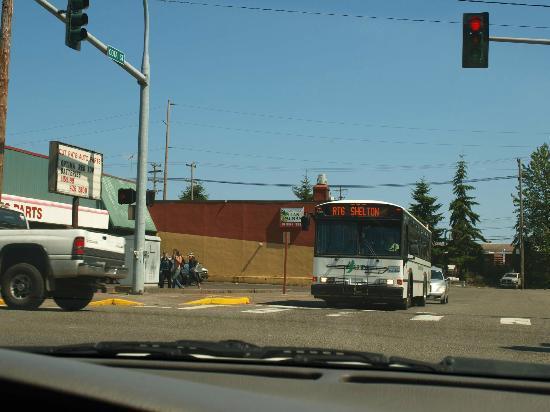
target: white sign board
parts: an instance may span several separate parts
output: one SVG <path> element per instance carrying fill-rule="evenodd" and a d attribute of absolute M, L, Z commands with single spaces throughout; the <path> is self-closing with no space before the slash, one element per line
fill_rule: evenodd
<path fill-rule="evenodd" d="M 301 228 L 301 219 L 304 215 L 304 207 L 300 208 L 280 208 L 280 228 L 284 229 L 289 228 Z"/>
<path fill-rule="evenodd" d="M 70 204 L 29 198 L 7 194 L 2 194 L 2 203 L 11 209 L 19 211 L 23 213 L 28 221 L 64 225 L 69 226 L 72 222 L 72 205 Z M 108 229 L 109 221 L 109 214 L 107 210 L 97 209 L 79 206 L 78 210 L 79 214 L 79 226 L 89 228 L 104 229 Z"/>
<path fill-rule="evenodd" d="M 88 198 L 98 200 L 101 198 L 101 181 L 103 165 L 103 155 L 92 151 L 58 142 L 50 142 L 49 163 L 49 191 L 52 192 L 77 197 Z"/>

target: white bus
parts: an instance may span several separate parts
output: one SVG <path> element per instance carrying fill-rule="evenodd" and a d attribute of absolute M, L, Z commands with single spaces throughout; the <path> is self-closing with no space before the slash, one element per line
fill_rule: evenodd
<path fill-rule="evenodd" d="M 342 200 L 324 203 L 317 206 L 314 214 L 315 228 L 314 259 L 311 292 L 314 297 L 325 300 L 329 306 L 356 300 L 366 303 L 388 303 L 405 310 L 413 304 L 424 306 L 429 292 L 431 261 L 431 232 L 404 208 L 387 202 L 370 200 Z"/>

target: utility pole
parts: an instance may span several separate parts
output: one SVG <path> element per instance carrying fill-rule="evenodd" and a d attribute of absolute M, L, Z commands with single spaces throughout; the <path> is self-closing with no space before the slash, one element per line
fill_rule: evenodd
<path fill-rule="evenodd" d="M 159 163 L 152 162 L 151 165 L 153 169 L 154 170 L 147 172 L 153 174 L 152 183 L 153 181 L 153 189 L 156 194 L 157 192 L 157 182 L 161 180 L 159 179 L 157 179 L 157 173 L 161 172 L 163 170 L 159 169 L 161 165 L 160 163 Z"/>
<path fill-rule="evenodd" d="M 342 186 L 339 186 L 339 196 L 338 200 L 343 200 L 344 198 L 343 193 L 341 192 L 345 191 L 344 192 L 348 190 L 346 189 L 342 189 Z"/>
<path fill-rule="evenodd" d="M 518 171 L 519 189 L 520 211 L 519 239 L 520 243 L 520 263 L 521 285 L 523 290 L 525 287 L 525 279 L 524 256 L 524 237 L 523 239 L 524 231 L 524 220 L 523 205 L 522 182 L 522 163 L 520 158 L 517 159 L 518 165 Z"/>
<path fill-rule="evenodd" d="M 194 170 L 196 167 L 196 163 L 194 162 L 190 163 L 192 164 L 187 164 L 185 165 L 191 168 L 191 180 L 190 178 L 191 184 L 191 199 L 193 202 L 194 198 Z"/>
<path fill-rule="evenodd" d="M 11 31 L 13 11 L 13 0 L 2 0 L 1 32 L 0 43 L 0 201 L 2 196 L 3 186 L 4 154 L 5 141 L 6 135 L 8 91 L 10 54 L 11 42 Z"/>
<path fill-rule="evenodd" d="M 170 135 L 170 108 L 175 105 L 169 98 L 168 100 L 165 125 L 166 125 L 165 151 L 164 168 L 163 191 L 163 200 L 167 200 L 167 191 L 168 169 L 168 154 Z"/>

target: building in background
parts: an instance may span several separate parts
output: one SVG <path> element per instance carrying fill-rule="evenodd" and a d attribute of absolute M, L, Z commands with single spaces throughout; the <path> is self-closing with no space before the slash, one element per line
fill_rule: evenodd
<path fill-rule="evenodd" d="M 72 197 L 48 192 L 48 156 L 12 147 L 6 146 L 4 157 L 4 174 L 2 202 L 10 208 L 22 211 L 29 222 L 31 228 L 60 228 L 71 227 L 72 219 Z M 127 205 L 118 205 L 118 189 L 122 187 L 136 187 L 134 182 L 104 174 L 102 178 L 102 191 L 101 200 L 80 199 L 79 216 L 79 226 L 90 229 L 121 235 L 128 235 L 133 233 L 134 227 L 134 221 L 128 220 Z M 146 218 L 146 227 L 147 233 L 152 235 L 156 233 L 156 228 L 148 212 Z"/>
<path fill-rule="evenodd" d="M 315 228 L 313 221 L 308 231 L 302 231 L 298 228 L 286 229 L 280 228 L 280 208 L 304 208 L 304 213 L 313 213 L 315 205 L 330 200 L 329 185 L 324 181 L 314 186 L 314 201 L 310 202 L 282 200 L 264 201 L 229 200 L 225 201 L 158 201 L 149 209 L 158 230 L 158 235 L 162 240 L 162 249 L 170 253 L 175 248 L 185 255 L 192 251 L 208 269 L 211 280 L 259 283 L 281 283 L 283 276 L 283 263 L 284 255 L 283 230 L 290 231 L 290 245 L 288 252 L 287 273 L 290 284 L 310 284 L 313 262 L 313 248 Z"/>

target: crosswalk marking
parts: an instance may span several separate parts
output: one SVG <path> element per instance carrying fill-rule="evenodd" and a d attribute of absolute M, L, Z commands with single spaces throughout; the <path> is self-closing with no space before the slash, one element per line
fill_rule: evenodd
<path fill-rule="evenodd" d="M 225 307 L 230 305 L 223 305 L 211 304 L 207 304 L 205 305 L 190 306 L 186 307 L 178 308 L 180 310 L 193 310 L 206 309 L 216 307 Z"/>
<path fill-rule="evenodd" d="M 420 314 L 422 315 L 417 315 L 412 318 L 411 319 L 411 320 L 426 321 L 439 321 L 444 316 L 439 316 L 427 314 Z"/>
<path fill-rule="evenodd" d="M 247 313 L 264 314 L 281 312 L 291 310 L 290 308 L 272 307 L 266 307 L 262 308 L 252 309 L 241 311 L 243 313 Z"/>
<path fill-rule="evenodd" d="M 526 318 L 501 318 L 500 320 L 500 324 L 507 325 L 515 325 L 513 324 L 530 326 L 532 324 L 531 323 L 530 319 Z"/>

